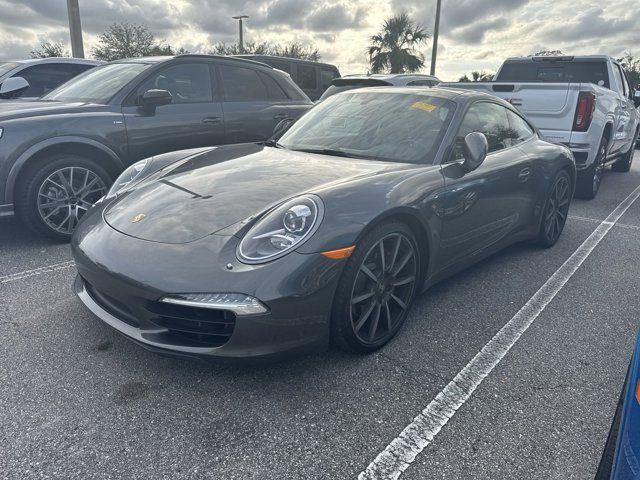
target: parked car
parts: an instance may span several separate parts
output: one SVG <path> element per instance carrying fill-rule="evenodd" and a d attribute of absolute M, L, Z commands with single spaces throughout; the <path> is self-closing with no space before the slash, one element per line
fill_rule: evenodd
<path fill-rule="evenodd" d="M 635 480 L 640 477 L 640 466 L 638 462 L 640 455 L 640 337 L 637 337 L 635 348 L 614 416 L 612 424 L 596 476 L 596 480 Z"/>
<path fill-rule="evenodd" d="M 610 163 L 614 171 L 629 172 L 633 158 L 635 142 L 640 133 L 640 122 L 637 107 L 640 103 L 640 99 L 635 98 L 624 71 L 618 62 L 609 56 L 594 55 L 586 56 L 533 57 L 507 59 L 497 73 L 493 82 L 446 83 L 442 86 L 485 91 L 509 101 L 527 116 L 549 140 L 567 145 L 573 151 L 578 169 L 577 195 L 589 199 L 594 198 L 598 192 L 604 167 Z"/>
<path fill-rule="evenodd" d="M 330 85 L 332 80 L 340 76 L 339 70 L 336 66 L 329 64 L 306 60 L 275 56 L 263 55 L 238 55 L 237 57 L 258 61 L 290 74 L 295 83 L 304 91 L 311 100 L 318 100 L 323 93 Z"/>
<path fill-rule="evenodd" d="M 440 89 L 393 88 L 358 89 L 344 92 L 318 104 L 291 126 L 276 143 L 227 146 L 155 157 L 133 165 L 117 181 L 106 197 L 85 215 L 72 238 L 72 250 L 79 274 L 74 287 L 81 301 L 103 321 L 141 345 L 155 351 L 181 356 L 259 357 L 327 348 L 330 339 L 345 349 L 366 353 L 381 347 L 398 333 L 418 292 L 445 277 L 517 241 L 534 240 L 543 247 L 554 246 L 562 232 L 569 209 L 575 180 L 575 164 L 569 148 L 544 141 L 533 126 L 510 104 L 489 95 Z"/>
<path fill-rule="evenodd" d="M 34 59 L 0 62 L 0 99 L 24 97 L 36 98 L 48 93 L 67 81 L 88 70 L 104 63 L 100 61 L 72 58 L 52 58 Z M 6 85 L 5 81 L 9 79 L 13 79 Z M 9 88 L 13 84 L 15 88 Z"/>
<path fill-rule="evenodd" d="M 437 77 L 429 75 L 419 74 L 372 74 L 368 75 L 349 75 L 332 80 L 330 85 L 320 98 L 321 101 L 340 92 L 360 88 L 378 86 L 425 86 L 429 87 L 437 85 L 442 82 Z"/>
<path fill-rule="evenodd" d="M 232 143 L 265 141 L 271 137 L 275 125 L 283 119 L 298 117 L 314 105 L 287 75 L 264 64 L 242 59 L 201 55 L 182 55 L 175 57 L 154 57 L 117 61 L 88 71 L 35 102 L 12 101 L 0 104 L 0 201 L 0 214 L 11 214 L 14 210 L 27 225 L 37 232 L 61 239 L 68 239 L 80 218 L 93 202 L 105 194 L 113 181 L 123 169 L 142 158 L 181 149 Z"/>

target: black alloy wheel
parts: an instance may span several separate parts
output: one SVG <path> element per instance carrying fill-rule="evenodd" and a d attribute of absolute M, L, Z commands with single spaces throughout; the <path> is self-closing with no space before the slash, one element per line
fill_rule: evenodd
<path fill-rule="evenodd" d="M 571 200 L 571 184 L 569 176 L 567 172 L 563 170 L 557 175 L 550 193 L 548 197 L 543 215 L 541 227 L 539 235 L 539 243 L 545 247 L 551 247 L 557 242 L 564 228 L 567 218 Z"/>
<path fill-rule="evenodd" d="M 640 126 L 636 133 L 635 138 L 628 152 L 622 156 L 623 157 L 612 165 L 612 170 L 616 172 L 626 173 L 630 171 L 632 164 L 634 156 L 638 143 L 638 136 L 640 133 Z"/>
<path fill-rule="evenodd" d="M 591 166 L 585 170 L 578 172 L 578 176 L 576 188 L 576 193 L 580 198 L 587 199 L 594 199 L 600 187 L 605 166 L 607 148 L 608 144 L 606 137 L 602 137 L 596 158 Z"/>
<path fill-rule="evenodd" d="M 420 274 L 420 258 L 416 240 L 412 232 L 406 225 L 399 223 L 390 223 L 381 225 L 364 238 L 359 244 L 345 269 L 336 298 L 336 308 L 334 312 L 333 336 L 338 338 L 340 345 L 348 349 L 363 352 L 373 351 L 385 344 L 394 337 L 403 324 L 416 293 Z"/>

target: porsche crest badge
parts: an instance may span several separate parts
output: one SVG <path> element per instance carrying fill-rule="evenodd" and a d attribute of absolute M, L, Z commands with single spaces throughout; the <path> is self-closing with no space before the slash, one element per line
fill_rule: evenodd
<path fill-rule="evenodd" d="M 137 223 L 144 219 L 146 216 L 146 215 L 141 213 L 133 217 L 131 220 L 132 223 Z"/>

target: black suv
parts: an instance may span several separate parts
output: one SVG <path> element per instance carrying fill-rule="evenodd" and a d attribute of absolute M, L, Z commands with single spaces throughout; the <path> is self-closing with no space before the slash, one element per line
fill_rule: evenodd
<path fill-rule="evenodd" d="M 140 58 L 113 62 L 84 73 L 35 102 L 8 101 L 0 103 L 0 216 L 15 213 L 34 231 L 60 239 L 68 239 L 80 218 L 93 203 L 105 194 L 113 181 L 123 169 L 138 160 L 166 152 L 222 144 L 265 141 L 271 137 L 274 128 L 282 119 L 295 119 L 314 105 L 288 75 L 262 63 L 236 58 L 205 55 L 181 55 L 174 57 Z"/>

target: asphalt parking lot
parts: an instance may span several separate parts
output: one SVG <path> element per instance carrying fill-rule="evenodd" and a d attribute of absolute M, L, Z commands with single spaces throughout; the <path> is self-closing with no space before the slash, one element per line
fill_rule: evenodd
<path fill-rule="evenodd" d="M 332 351 L 264 367 L 209 365 L 158 357 L 125 340 L 88 314 L 69 289 L 75 273 L 67 246 L 35 238 L 12 219 L 0 219 L 0 477 L 5 478 L 77 478 L 354 479 L 387 447 L 567 260 L 615 208 L 640 185 L 640 152 L 636 152 L 636 160 L 630 174 L 606 172 L 598 198 L 589 202 L 574 200 L 562 239 L 551 251 L 518 244 L 431 289 L 419 298 L 403 331 L 386 348 L 370 356 L 354 356 Z M 640 202 L 634 202 L 488 376 L 400 476 L 409 479 L 586 479 L 594 476 L 613 415 L 640 322 L 638 262 L 640 258 Z"/>

